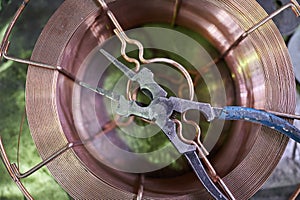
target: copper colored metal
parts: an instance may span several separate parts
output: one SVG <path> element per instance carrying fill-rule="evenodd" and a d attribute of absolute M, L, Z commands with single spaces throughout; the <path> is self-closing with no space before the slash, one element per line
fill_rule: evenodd
<path fill-rule="evenodd" d="M 258 32 L 254 32 L 227 55 L 225 59 L 234 84 L 226 88 L 235 90 L 234 98 L 237 105 L 273 110 L 290 113 L 294 112 L 293 75 L 290 69 L 291 65 L 281 36 L 272 23 L 266 23 Z M 279 134 L 252 124 L 239 122 L 233 123 L 228 134 L 228 140 L 210 157 L 210 161 L 216 169 L 228 187 L 235 195 L 237 199 L 247 199 L 258 189 L 276 165 L 284 149 L 287 139 Z M 105 14 L 97 9 L 93 1 L 83 1 L 67 0 L 58 10 L 48 23 L 35 48 L 32 59 L 61 66 L 75 75 L 88 53 L 97 45 L 104 42 L 113 32 L 112 28 L 108 29 L 104 25 L 111 25 Z M 73 115 L 70 105 L 74 85 L 56 72 L 34 68 L 30 68 L 28 73 L 27 92 L 27 107 L 30 127 L 39 152 L 44 159 L 48 156 L 50 149 L 54 149 L 78 138 L 77 132 L 72 123 Z M 216 48 L 220 53 L 224 53 L 238 38 L 243 32 L 265 17 L 265 13 L 255 1 L 207 1 L 191 0 L 182 2 L 175 23 L 193 30 L 206 37 Z M 122 173 L 109 169 L 94 159 L 84 147 L 77 147 L 47 165 L 51 172 L 69 194 L 75 198 L 118 198 L 131 199 L 135 197 L 137 175 Z M 174 1 L 164 0 L 143 1 L 133 0 L 112 2 L 109 6 L 125 30 L 151 22 L 164 23 L 172 23 Z M 144 194 L 145 198 L 174 198 L 178 199 L 195 198 L 207 198 L 207 193 L 201 187 L 192 173 L 188 173 L 171 179 L 147 178 L 144 184 L 145 189 Z M 275 77 L 280 77 L 288 82 L 276 81 Z M 41 131 L 48 134 L 41 136 Z M 287 65 L 286 69 L 278 68 Z M 156 5 L 160 5 L 159 11 Z"/>
<path fill-rule="evenodd" d="M 170 64 L 176 68 L 181 71 L 181 72 L 185 77 L 188 82 L 190 94 L 190 100 L 193 100 L 194 96 L 194 91 L 193 82 L 187 70 L 179 63 L 173 60 L 165 58 L 156 58 L 148 59 L 148 60 L 144 58 L 144 48 L 141 42 L 137 40 L 128 37 L 121 26 L 114 14 L 109 8 L 105 2 L 104 0 L 98 0 L 98 1 L 116 28 L 114 31 L 120 40 L 122 44 L 121 51 L 121 53 L 125 59 L 129 62 L 134 62 L 136 65 L 136 70 L 138 71 L 140 67 L 140 65 L 136 62 L 138 62 L 136 59 L 130 58 L 126 55 L 125 51 L 126 47 L 126 43 L 133 44 L 137 46 L 139 50 L 139 58 L 141 62 L 145 64 L 154 63 L 166 63 Z M 175 6 L 175 10 L 173 14 L 173 20 L 171 24 L 174 25 L 180 3 L 179 1 L 176 1 Z M 127 88 L 127 95 L 128 93 L 128 86 Z M 130 86 L 130 82 L 128 82 L 129 84 Z"/>
<path fill-rule="evenodd" d="M 9 37 L 11 34 L 12 30 L 16 23 L 16 22 L 22 13 L 26 6 L 29 2 L 31 0 L 24 0 L 21 5 L 16 12 L 7 29 L 4 35 L 2 42 L 0 46 L 0 58 L 2 58 L 3 54 L 7 49 L 9 44 Z"/>
<path fill-rule="evenodd" d="M 175 0 L 175 3 L 173 11 L 173 15 L 171 24 L 172 28 L 175 24 L 178 14 L 178 12 L 180 8 L 181 2 L 183 0 Z"/>
<path fill-rule="evenodd" d="M 269 111 L 265 111 L 268 112 L 277 116 L 288 119 L 296 120 L 300 120 L 300 115 L 296 115 L 284 113 L 272 111 L 267 110 Z"/>
<path fill-rule="evenodd" d="M 271 22 L 264 24 L 257 32 L 253 32 L 241 42 L 238 38 L 248 30 L 257 29 L 257 19 L 268 19 L 265 13 L 254 0 L 248 1 L 208 1 L 191 0 L 182 2 L 178 10 L 175 24 L 187 27 L 206 37 L 218 50 L 222 54 L 226 53 L 225 60 L 232 77 L 234 84 L 227 89 L 234 88 L 236 101 L 238 105 L 258 108 L 286 113 L 293 113 L 295 104 L 293 76 L 287 51 L 279 33 Z M 8 38 L 15 21 L 23 10 L 23 6 L 19 9 L 8 30 L 0 51 L 1 57 L 30 65 L 51 69 L 65 69 L 75 75 L 87 54 L 98 44 L 102 44 L 113 32 L 112 28 L 107 29 L 106 25 L 111 26 L 104 13 L 98 10 L 94 1 L 83 1 L 67 0 L 58 10 L 47 24 L 36 45 L 31 59 L 39 62 L 29 61 L 12 57 L 6 55 L 9 45 Z M 222 178 L 238 199 L 247 199 L 258 189 L 276 165 L 285 147 L 287 139 L 279 134 L 252 124 L 237 122 L 232 125 L 229 132 L 229 139 L 210 159 L 217 171 L 222 173 Z M 45 162 L 54 150 L 79 139 L 72 123 L 73 116 L 70 104 L 74 85 L 67 77 L 59 76 L 57 71 L 34 68 L 30 67 L 28 74 L 26 103 L 31 131 L 39 152 Z M 136 175 L 126 174 L 109 169 L 94 159 L 84 147 L 78 146 L 71 151 L 67 151 L 47 165 L 53 175 L 71 196 L 75 198 L 117 198 L 132 199 L 135 195 L 135 183 L 137 179 Z M 151 22 L 164 23 L 171 23 L 174 15 L 174 1 L 166 0 L 155 0 L 147 2 L 134 0 L 112 2 L 109 6 L 125 30 Z M 197 180 L 191 172 L 182 176 L 164 180 L 151 178 L 145 180 L 145 197 L 154 198 L 159 198 L 163 197 L 180 199 L 193 198 L 205 198 L 207 194 L 204 190 L 200 190 Z M 8 171 L 12 171 L 7 157 L 3 154 L 4 161 L 8 167 Z M 20 181 L 14 178 L 20 188 L 24 189 Z M 237 47 L 232 48 L 232 44 L 238 43 Z M 1 144 L 2 153 L 6 151 Z M 297 12 L 294 2 L 292 7 Z M 280 66 L 287 66 L 283 70 Z M 156 5 L 160 5 L 159 11 Z M 28 1 L 24 1 L 24 6 Z"/>
<path fill-rule="evenodd" d="M 4 147 L 1 137 L 0 138 L 0 152 L 1 158 L 5 166 L 11 177 L 18 187 L 25 197 L 29 200 L 33 200 L 33 198 L 24 186 L 20 180 L 15 173 L 11 164 L 11 163 L 8 158 L 5 150 Z"/>
<path fill-rule="evenodd" d="M 26 111 L 24 107 L 24 109 L 20 125 L 18 137 L 17 152 L 17 167 L 20 168 L 20 150 L 21 136 L 23 132 L 24 123 L 26 118 Z"/>
<path fill-rule="evenodd" d="M 209 155 L 209 153 L 205 148 L 203 144 L 200 139 L 201 137 L 201 129 L 199 125 L 199 123 L 198 125 L 195 121 L 189 120 L 186 118 L 186 113 L 183 113 L 183 121 L 186 123 L 191 125 L 195 128 L 196 132 L 196 142 L 201 150 L 205 156 Z"/>
<path fill-rule="evenodd" d="M 300 192 L 300 187 L 299 185 L 297 189 L 292 196 L 291 195 L 290 200 L 297 200 L 295 199 L 299 196 Z"/>
<path fill-rule="evenodd" d="M 136 200 L 142 200 L 143 196 L 144 188 L 144 184 L 143 186 L 145 177 L 142 173 L 142 175 L 140 175 L 140 185 L 138 191 Z"/>
<path fill-rule="evenodd" d="M 173 60 L 166 58 L 159 58 L 145 59 L 144 56 L 144 48 L 141 42 L 138 41 L 133 39 L 128 38 L 126 34 L 124 32 L 120 32 L 118 27 L 117 30 L 119 31 L 115 31 L 115 32 L 120 40 L 121 40 L 122 44 L 121 52 L 124 57 L 128 62 L 132 62 L 136 63 L 138 61 L 135 59 L 130 58 L 125 54 L 126 44 L 126 43 L 133 44 L 137 46 L 139 50 L 139 58 L 141 62 L 145 64 L 154 63 L 166 63 L 172 65 L 182 73 L 186 79 L 188 83 L 189 93 L 189 99 L 193 101 L 194 95 L 194 91 L 193 82 L 190 75 L 186 69 L 179 63 Z M 111 20 L 116 24 L 116 20 L 114 16 Z M 139 69 L 139 65 L 136 65 L 136 69 Z M 117 22 L 117 27 L 120 26 Z M 113 16 L 111 11 L 110 14 Z"/>
<path fill-rule="evenodd" d="M 182 124 L 180 120 L 174 119 L 174 121 L 178 126 L 178 133 L 177 133 L 179 137 L 183 142 L 194 145 L 196 146 L 200 157 L 204 163 L 205 167 L 206 166 L 209 173 L 209 175 L 214 182 L 219 184 L 219 185 L 225 193 L 229 198 L 231 200 L 235 200 L 235 198 L 220 176 L 219 176 L 214 168 L 210 162 L 207 158 L 206 150 L 200 145 L 202 144 L 198 139 L 196 143 L 194 140 L 189 140 L 185 138 L 184 138 L 182 130 Z M 183 121 L 187 121 L 189 120 L 185 120 Z"/>
<path fill-rule="evenodd" d="M 60 149 L 56 152 L 52 154 L 52 155 L 45 159 L 41 162 L 26 172 L 24 173 L 20 173 L 19 169 L 18 169 L 17 165 L 13 164 L 11 166 L 14 173 L 17 177 L 18 179 L 22 179 L 27 177 L 31 175 L 49 163 L 64 153 L 68 150 L 78 145 L 82 145 L 82 143 L 81 141 L 77 143 L 68 143 L 67 145 Z"/>
<path fill-rule="evenodd" d="M 269 15 L 264 18 L 255 24 L 250 27 L 250 28 L 240 35 L 240 37 L 236 39 L 232 45 L 222 54 L 218 57 L 214 59 L 212 63 L 208 63 L 205 68 L 210 67 L 215 64 L 219 62 L 225 58 L 230 52 L 231 51 L 239 45 L 247 36 L 255 31 L 277 16 L 284 11 L 289 8 L 291 8 L 295 15 L 298 17 L 300 16 L 300 7 L 299 3 L 295 0 L 291 0 L 290 3 L 287 4 L 283 6 Z"/>

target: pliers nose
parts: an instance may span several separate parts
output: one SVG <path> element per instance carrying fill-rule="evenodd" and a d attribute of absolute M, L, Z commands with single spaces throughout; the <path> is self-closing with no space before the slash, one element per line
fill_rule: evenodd
<path fill-rule="evenodd" d="M 140 86 L 140 88 L 144 93 L 146 95 L 151 99 L 155 99 L 159 97 L 166 97 L 167 93 L 158 83 L 154 81 L 154 76 L 152 72 L 148 69 L 147 68 L 143 68 L 137 73 L 133 71 L 110 54 L 103 49 L 100 49 L 100 52 L 110 61 L 119 69 L 132 81 L 136 81 Z"/>

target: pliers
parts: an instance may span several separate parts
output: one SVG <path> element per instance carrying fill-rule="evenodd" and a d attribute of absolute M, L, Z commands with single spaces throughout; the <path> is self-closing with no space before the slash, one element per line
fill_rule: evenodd
<path fill-rule="evenodd" d="M 176 127 L 176 123 L 171 118 L 174 112 L 183 113 L 189 110 L 197 110 L 203 114 L 208 122 L 210 122 L 216 119 L 225 120 L 243 120 L 264 125 L 281 133 L 293 139 L 298 142 L 300 142 L 300 130 L 285 120 L 267 112 L 251 108 L 235 106 L 228 106 L 221 108 L 214 107 L 207 103 L 198 102 L 174 97 L 167 97 L 167 93 L 159 84 L 154 81 L 153 73 L 148 68 L 144 67 L 138 72 L 134 72 L 103 49 L 99 51 L 132 81 L 136 81 L 140 85 L 140 89 L 151 99 L 151 103 L 147 107 L 142 106 L 137 102 L 133 100 L 127 100 L 123 95 L 115 94 L 111 91 L 108 91 L 97 87 L 97 93 L 105 96 L 117 102 L 116 114 L 124 117 L 137 116 L 152 121 L 161 128 L 161 129 L 180 154 L 182 154 L 186 157 L 198 178 L 210 194 L 216 199 L 234 199 L 233 195 L 230 192 L 224 195 L 213 182 L 207 173 L 197 153 L 195 145 L 188 144 L 181 140 L 177 134 Z"/>

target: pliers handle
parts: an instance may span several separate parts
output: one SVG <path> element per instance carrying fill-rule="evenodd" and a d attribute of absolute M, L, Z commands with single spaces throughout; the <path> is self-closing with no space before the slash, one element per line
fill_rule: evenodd
<path fill-rule="evenodd" d="M 267 112 L 251 108 L 235 106 L 228 106 L 223 108 L 221 113 L 217 117 L 218 119 L 229 120 L 242 120 L 249 121 L 255 123 L 261 124 L 267 127 L 275 130 L 285 135 L 299 143 L 300 143 L 300 130 L 291 124 L 287 121 L 277 116 Z"/>

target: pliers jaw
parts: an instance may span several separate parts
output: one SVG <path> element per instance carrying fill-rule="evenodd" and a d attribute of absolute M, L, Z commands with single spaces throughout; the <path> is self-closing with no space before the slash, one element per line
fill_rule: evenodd
<path fill-rule="evenodd" d="M 153 121 L 157 125 L 158 125 L 179 153 L 185 156 L 191 165 L 195 173 L 201 182 L 211 195 L 216 199 L 228 199 L 218 188 L 211 179 L 202 164 L 198 155 L 196 145 L 184 142 L 177 134 L 176 123 L 171 118 L 172 114 L 175 112 L 183 113 L 189 110 L 198 110 L 205 115 L 208 121 L 212 121 L 221 110 L 212 108 L 210 104 L 191 101 L 173 97 L 167 98 L 167 93 L 159 84 L 154 81 L 153 73 L 145 67 L 135 74 L 130 69 L 108 53 L 103 49 L 99 51 L 118 67 L 131 81 L 135 81 L 139 83 L 141 89 L 148 97 L 152 99 L 151 103 L 145 107 L 139 106 L 139 104 L 134 101 L 127 100 L 123 95 L 119 97 L 116 113 L 127 118 L 132 115 Z M 232 196 L 229 190 L 230 195 Z"/>

